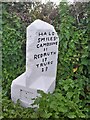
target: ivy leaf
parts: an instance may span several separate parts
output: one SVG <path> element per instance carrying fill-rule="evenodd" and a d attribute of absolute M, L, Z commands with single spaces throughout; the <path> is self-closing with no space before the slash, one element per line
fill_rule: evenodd
<path fill-rule="evenodd" d="M 79 112 L 79 117 L 81 118 L 85 118 L 85 115 L 81 112 Z"/>
<path fill-rule="evenodd" d="M 76 118 L 76 116 L 74 112 L 69 112 L 68 117 L 71 118 Z"/>
<path fill-rule="evenodd" d="M 46 118 L 51 118 L 49 117 L 53 114 L 51 113 L 46 113 L 46 112 L 42 114 L 41 117 Z"/>
<path fill-rule="evenodd" d="M 66 97 L 70 99 L 73 95 L 73 92 L 67 92 L 66 96 L 68 96 Z"/>
<path fill-rule="evenodd" d="M 69 41 L 66 41 L 63 45 L 66 50 L 67 47 L 67 42 Z"/>
<path fill-rule="evenodd" d="M 66 92 L 69 88 L 70 87 L 66 85 L 63 87 Z"/>
<path fill-rule="evenodd" d="M 81 59 L 81 64 L 86 65 L 88 65 L 88 61 L 86 57 Z"/>
<path fill-rule="evenodd" d="M 70 35 L 70 34 L 68 30 L 65 30 L 66 34 L 67 41 L 68 39 L 69 41 Z"/>

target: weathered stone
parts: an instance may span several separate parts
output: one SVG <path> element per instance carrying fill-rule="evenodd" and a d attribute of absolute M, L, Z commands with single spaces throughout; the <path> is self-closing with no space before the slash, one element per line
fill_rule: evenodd
<path fill-rule="evenodd" d="M 58 49 L 59 39 L 55 30 L 53 26 L 43 21 L 39 20 L 35 20 L 32 24 L 27 27 L 27 35 L 26 52 L 26 72 L 24 73 L 20 76 L 14 80 L 13 81 L 11 87 L 11 97 L 14 102 L 17 102 L 18 98 L 21 102 L 21 105 L 25 107 L 29 107 L 29 106 L 33 107 L 31 105 L 33 102 L 32 98 L 36 98 L 38 95 L 37 90 L 41 90 L 45 92 L 46 93 L 50 92 L 51 93 L 53 92 L 55 88 L 56 78 L 57 67 Z"/>

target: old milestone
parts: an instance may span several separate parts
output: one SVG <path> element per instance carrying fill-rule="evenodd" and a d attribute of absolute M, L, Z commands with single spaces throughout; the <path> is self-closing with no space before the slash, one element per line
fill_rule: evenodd
<path fill-rule="evenodd" d="M 35 101 L 31 99 L 34 98 L 35 98 L 40 95 L 37 92 L 37 90 L 41 90 L 45 92 L 46 93 L 50 92 L 51 94 L 55 89 L 56 78 L 57 68 L 58 50 L 59 39 L 57 34 L 53 26 L 41 20 L 37 19 L 27 27 L 27 33 L 26 50 L 26 69 L 25 73 L 24 73 L 14 80 L 12 81 L 11 90 L 11 96 L 12 100 L 16 103 L 18 99 L 19 99 L 22 106 L 27 107 L 35 107 L 31 104 Z"/>

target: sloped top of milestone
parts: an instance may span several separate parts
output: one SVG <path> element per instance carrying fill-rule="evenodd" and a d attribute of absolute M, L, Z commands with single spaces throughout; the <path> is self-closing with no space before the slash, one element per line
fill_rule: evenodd
<path fill-rule="evenodd" d="M 27 29 L 31 30 L 35 30 L 33 31 L 38 30 L 54 30 L 54 27 L 48 23 L 43 21 L 39 19 L 36 20 L 27 27 Z"/>

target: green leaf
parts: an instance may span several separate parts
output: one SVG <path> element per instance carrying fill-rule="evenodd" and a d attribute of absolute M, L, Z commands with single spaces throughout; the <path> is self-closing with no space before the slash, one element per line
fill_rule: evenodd
<path fill-rule="evenodd" d="M 64 85 L 64 87 L 63 87 L 66 92 L 69 88 L 69 86 L 68 85 Z"/>
<path fill-rule="evenodd" d="M 73 95 L 73 92 L 67 92 L 66 96 L 68 96 L 66 97 L 70 99 Z"/>
<path fill-rule="evenodd" d="M 84 114 L 80 112 L 79 115 L 80 118 L 85 118 L 85 114 Z"/>
<path fill-rule="evenodd" d="M 69 112 L 68 115 L 69 118 L 76 118 L 76 116 L 74 112 Z"/>
<path fill-rule="evenodd" d="M 86 57 L 81 59 L 81 64 L 86 65 L 88 65 L 88 61 Z"/>
<path fill-rule="evenodd" d="M 51 117 L 52 113 L 45 113 L 45 112 L 41 114 L 41 117 L 46 118 L 50 118 L 50 115 Z"/>

